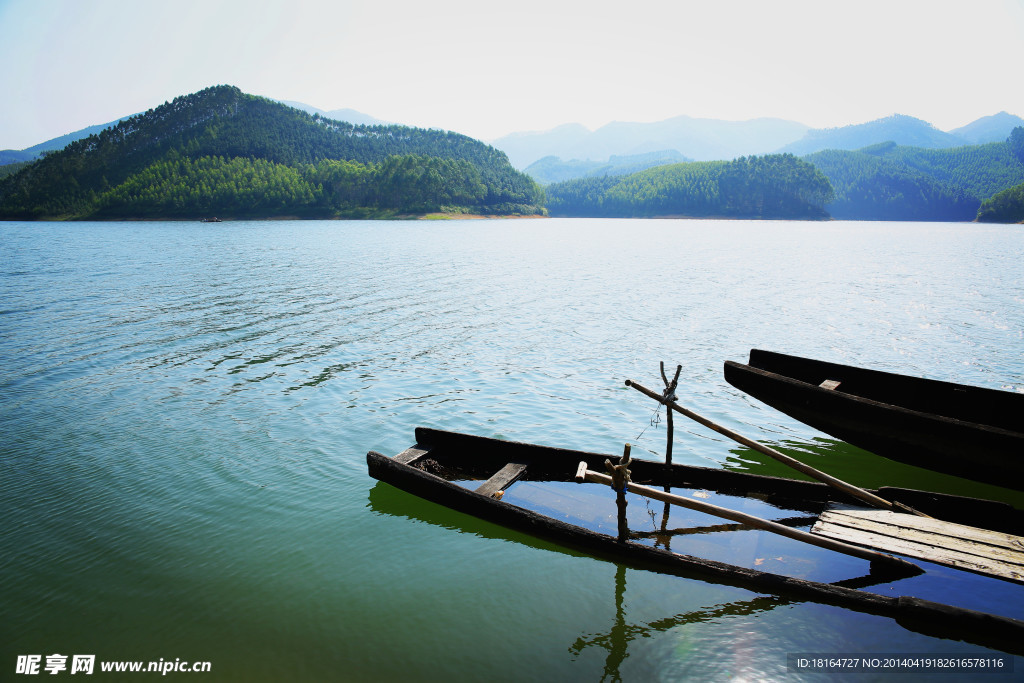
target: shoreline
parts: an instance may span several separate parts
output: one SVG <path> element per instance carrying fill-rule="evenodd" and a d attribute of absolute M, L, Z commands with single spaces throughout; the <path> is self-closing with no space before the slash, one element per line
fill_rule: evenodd
<path fill-rule="evenodd" d="M 268 216 L 262 217 L 224 217 L 217 221 L 210 221 L 202 218 L 184 217 L 40 217 L 27 218 L 17 217 L 0 217 L 0 222 L 36 222 L 40 223 L 59 222 L 67 223 L 84 222 L 168 222 L 201 223 L 211 225 L 228 222 L 285 221 L 359 221 L 418 220 L 477 220 L 500 219 L 545 219 L 550 217 L 540 214 L 519 215 L 515 214 L 487 215 L 481 214 L 439 213 L 429 213 L 425 214 L 404 214 L 355 217 L 351 216 L 307 217 L 295 215 Z"/>
<path fill-rule="evenodd" d="M 519 215 L 514 214 L 492 215 L 474 214 L 442 213 L 436 213 L 421 214 L 409 216 L 410 219 L 419 220 L 475 220 L 498 219 L 546 219 L 550 217 L 541 214 Z M 403 218 L 401 217 L 394 217 L 397 219 Z"/>

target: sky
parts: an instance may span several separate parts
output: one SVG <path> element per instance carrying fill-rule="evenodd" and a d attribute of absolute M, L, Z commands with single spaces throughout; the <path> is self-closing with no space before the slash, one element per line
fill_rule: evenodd
<path fill-rule="evenodd" d="M 570 122 L 594 129 L 612 121 L 654 122 L 681 115 L 732 120 L 778 117 L 820 128 L 861 123 L 897 113 L 916 116 L 946 131 L 1003 110 L 1024 117 L 1024 90 L 1019 83 L 1024 57 L 1024 0 L 518 0 L 514 2 L 459 0 L 0 0 L 0 149 L 21 149 L 61 135 L 149 109 L 179 96 L 220 84 L 232 84 L 250 94 L 305 103 L 326 110 L 349 108 L 395 123 L 452 130 L 489 141 L 511 132 L 545 130 Z"/>

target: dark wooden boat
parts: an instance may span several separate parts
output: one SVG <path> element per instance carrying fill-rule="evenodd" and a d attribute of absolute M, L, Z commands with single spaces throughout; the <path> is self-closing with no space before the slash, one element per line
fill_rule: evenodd
<path fill-rule="evenodd" d="M 1017 490 L 1024 490 L 1024 394 L 964 385 L 842 365 L 754 349 L 747 364 L 725 361 L 724 378 L 732 385 L 797 420 L 865 450 L 890 459 L 931 470 Z"/>
<path fill-rule="evenodd" d="M 606 455 L 524 444 L 417 427 L 415 445 L 391 458 L 371 450 L 366 457 L 370 476 L 429 501 L 573 549 L 635 567 L 747 588 L 795 599 L 831 604 L 893 618 L 907 628 L 938 637 L 960 639 L 1011 652 L 1024 653 L 1024 621 L 911 597 L 873 593 L 853 587 L 865 585 L 849 580 L 827 583 L 782 575 L 671 551 L 651 543 L 652 534 L 639 532 L 624 540 L 585 522 L 557 519 L 520 503 L 515 494 L 515 482 L 572 482 L 581 461 L 594 470 L 603 470 Z M 736 496 L 775 508 L 817 515 L 845 497 L 843 493 L 820 483 L 785 479 L 740 472 L 635 459 L 630 466 L 632 482 L 692 490 L 699 495 Z M 1019 534 L 1024 527 L 1024 512 L 1002 503 L 885 486 L 874 493 L 961 524 L 978 525 L 998 520 L 1003 531 Z M 867 584 L 900 580 L 872 561 L 869 566 L 877 578 Z M 614 509 L 614 497 L 605 486 L 588 489 L 610 497 Z M 712 528 L 677 530 L 686 534 L 707 533 Z M 809 525 L 812 521 L 787 519 L 789 523 Z M 574 501 L 570 512 L 580 512 Z M 664 537 L 675 532 L 662 529 Z"/>

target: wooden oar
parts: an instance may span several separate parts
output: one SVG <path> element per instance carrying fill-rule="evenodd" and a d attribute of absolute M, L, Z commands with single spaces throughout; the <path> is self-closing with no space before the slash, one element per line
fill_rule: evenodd
<path fill-rule="evenodd" d="M 695 510 L 771 532 L 813 545 L 847 554 L 874 562 L 881 562 L 898 567 L 912 574 L 922 573 L 920 568 L 905 560 L 889 555 L 858 547 L 789 527 L 745 513 L 725 508 L 709 503 L 680 496 L 630 482 L 625 482 L 626 490 L 650 498 Z M 604 484 L 614 486 L 612 477 L 587 469 L 586 461 L 580 461 L 575 478 L 578 483 L 587 482 Z"/>
<path fill-rule="evenodd" d="M 924 517 L 928 516 L 908 506 L 891 502 L 859 487 L 855 486 L 805 464 L 800 461 L 734 431 L 683 407 L 674 401 L 667 400 L 662 396 L 631 380 L 625 380 L 626 385 L 707 427 L 744 445 L 771 457 L 815 479 L 855 497 L 875 507 L 900 512 L 909 512 Z"/>

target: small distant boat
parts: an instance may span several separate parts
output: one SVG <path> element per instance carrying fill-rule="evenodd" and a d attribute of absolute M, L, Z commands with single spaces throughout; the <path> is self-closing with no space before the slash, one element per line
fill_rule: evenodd
<path fill-rule="evenodd" d="M 601 471 L 611 466 L 605 455 L 505 441 L 417 427 L 415 444 L 392 458 L 371 450 L 366 457 L 369 476 L 428 501 L 583 552 L 632 566 L 852 609 L 893 618 L 906 627 L 939 637 L 959 639 L 1024 654 L 1024 621 L 884 591 L 873 593 L 862 589 L 906 577 L 901 559 L 873 554 L 868 576 L 824 583 L 669 551 L 669 540 L 675 536 L 726 534 L 752 528 L 750 522 L 669 529 L 667 504 L 658 530 L 634 532 L 626 528 L 625 503 L 619 508 L 618 535 L 614 533 L 615 496 L 646 496 L 698 510 L 705 506 L 729 512 L 704 500 L 710 498 L 742 505 L 744 500 L 773 509 L 774 525 L 797 529 L 817 521 L 814 534 L 839 539 L 864 536 L 847 525 L 903 535 L 908 524 L 944 525 L 948 528 L 970 529 L 912 515 L 878 511 L 862 512 L 835 507 L 844 494 L 822 483 L 786 479 L 718 469 L 634 459 L 628 462 L 629 476 L 622 488 L 609 493 Z M 970 533 L 991 535 L 970 549 L 947 553 L 949 566 L 984 573 L 976 547 L 986 545 L 997 560 L 984 560 L 1005 570 L 1001 577 L 1014 582 L 1024 582 L 1024 551 L 1014 546 L 1024 513 L 1002 503 L 906 489 L 882 488 L 876 494 L 912 505 L 917 509 L 967 526 L 980 520 L 1000 522 L 1008 528 L 999 534 L 972 528 Z M 929 558 L 933 549 L 920 533 L 915 538 Z M 783 566 L 798 566 L 799 544 L 786 551 L 798 554 Z M 878 518 L 878 513 L 897 515 L 898 525 Z M 906 554 L 906 540 L 896 537 L 897 553 Z M 517 489 L 527 481 L 533 488 Z M 946 594 L 956 599 L 956 588 Z"/>
<path fill-rule="evenodd" d="M 201 219 L 202 224 L 203 223 L 216 223 L 223 222 L 222 220 L 216 217 L 211 217 L 209 218 L 205 218 Z"/>
<path fill-rule="evenodd" d="M 724 378 L 735 387 L 806 424 L 863 449 L 892 460 L 964 478 L 1018 490 L 1024 490 L 1024 394 L 970 386 L 843 365 L 754 349 L 747 364 L 725 361 Z"/>

